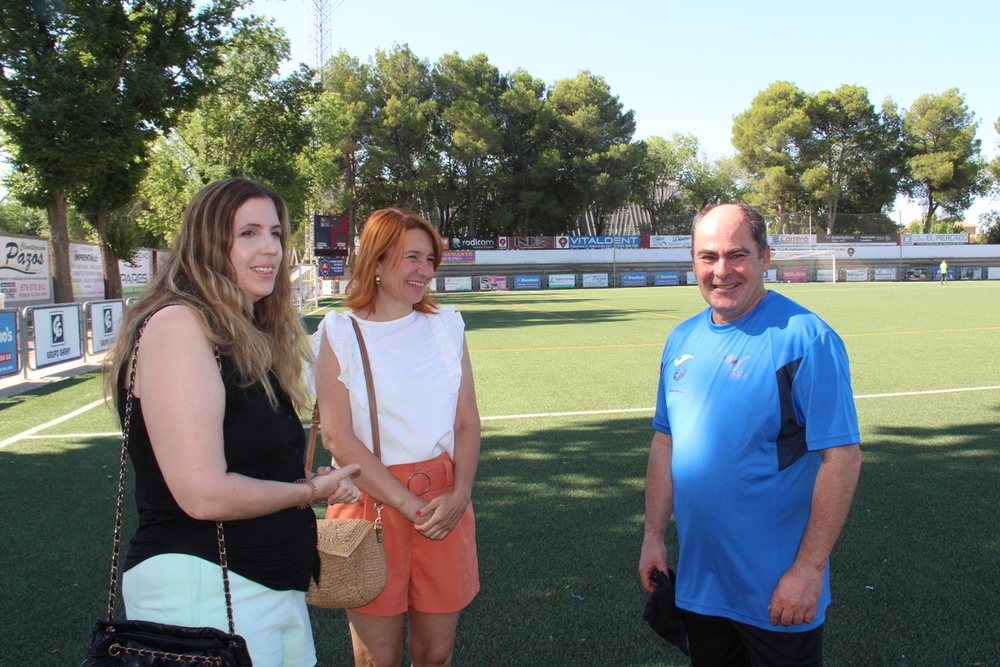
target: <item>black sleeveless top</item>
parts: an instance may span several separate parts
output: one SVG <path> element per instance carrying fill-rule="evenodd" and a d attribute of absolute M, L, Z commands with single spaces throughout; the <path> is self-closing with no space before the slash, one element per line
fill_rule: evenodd
<path fill-rule="evenodd" d="M 229 471 L 258 479 L 293 482 L 303 476 L 305 443 L 304 431 L 291 403 L 274 378 L 270 378 L 279 402 L 277 410 L 272 408 L 262 387 L 256 384 L 242 389 L 235 380 L 233 366 L 227 359 L 221 358 L 222 374 L 225 390 L 225 407 L 223 427 L 224 451 Z M 149 440 L 139 398 L 134 398 L 129 449 L 135 472 L 135 500 L 139 515 L 139 523 L 124 564 L 125 571 L 152 556 L 168 553 L 193 555 L 214 563 L 219 562 L 215 522 L 192 519 L 177 505 L 160 472 Z M 318 572 L 315 516 L 311 509 L 291 508 L 257 518 L 223 522 L 229 568 L 242 576 L 274 590 L 307 590 L 310 578 Z M 123 421 L 127 389 L 119 388 L 119 411 Z"/>

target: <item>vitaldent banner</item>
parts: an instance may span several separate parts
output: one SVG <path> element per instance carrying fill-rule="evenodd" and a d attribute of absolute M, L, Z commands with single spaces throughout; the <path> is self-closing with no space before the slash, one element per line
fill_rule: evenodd
<path fill-rule="evenodd" d="M 48 243 L 46 239 L 16 236 L 0 236 L 0 291 L 4 294 L 7 305 L 13 305 L 20 302 L 50 299 L 50 265 Z"/>

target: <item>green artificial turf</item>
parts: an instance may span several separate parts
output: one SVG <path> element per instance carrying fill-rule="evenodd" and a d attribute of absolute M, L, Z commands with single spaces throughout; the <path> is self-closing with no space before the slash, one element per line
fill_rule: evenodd
<path fill-rule="evenodd" d="M 456 666 L 575 665 L 665 667 L 688 664 L 682 655 L 648 630 L 640 618 L 644 595 L 635 576 L 643 515 L 642 489 L 662 342 L 677 323 L 706 307 L 695 287 L 444 294 L 439 301 L 463 311 L 483 422 L 482 456 L 475 491 L 482 592 L 461 617 L 455 656 Z M 1000 282 L 956 281 L 949 284 L 874 283 L 770 285 L 818 313 L 841 333 L 849 351 L 862 433 L 865 463 L 851 517 L 832 559 L 833 598 L 824 638 L 827 667 L 1000 665 L 1000 620 L 995 612 L 1000 566 L 1000 389 L 948 393 L 896 394 L 1000 386 Z M 102 405 L 0 449 L 0 521 L 3 527 L 0 648 L 3 665 L 78 665 L 89 643 L 91 623 L 104 614 L 119 441 L 111 412 Z M 90 373 L 0 401 L 0 441 L 100 399 L 100 376 Z M 343 611 L 314 609 L 313 622 L 321 665 L 352 664 Z M 325 310 L 306 317 L 307 328 L 314 331 Z M 44 650 L 39 648 L 38 628 L 45 628 Z M 677 551 L 672 533 L 667 549 Z"/>

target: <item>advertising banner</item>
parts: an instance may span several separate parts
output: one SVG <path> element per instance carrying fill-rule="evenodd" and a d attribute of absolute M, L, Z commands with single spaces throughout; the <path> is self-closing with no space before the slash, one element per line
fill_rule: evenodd
<path fill-rule="evenodd" d="M 451 264 L 460 263 L 475 263 L 475 250 L 447 250 L 442 252 L 442 263 L 447 263 Z"/>
<path fill-rule="evenodd" d="M 82 358 L 80 310 L 76 305 L 40 306 L 31 310 L 32 315 L 34 335 L 35 367 L 38 368 Z"/>
<path fill-rule="evenodd" d="M 12 305 L 20 302 L 50 299 L 50 264 L 47 239 L 7 236 L 0 236 L 0 291 L 4 294 L 7 305 Z"/>
<path fill-rule="evenodd" d="M 994 280 L 1000 280 L 1000 267 L 987 267 L 987 279 Z"/>
<path fill-rule="evenodd" d="M 671 236 L 665 235 L 651 235 L 649 238 L 649 248 L 687 248 L 691 247 L 691 235 L 675 235 Z"/>
<path fill-rule="evenodd" d="M 578 249 L 591 249 L 610 248 L 614 247 L 614 238 L 610 236 L 561 236 L 557 238 L 557 247 L 561 248 Z"/>
<path fill-rule="evenodd" d="M 321 277 L 343 277 L 345 274 L 345 258 L 341 257 L 330 257 L 328 258 L 319 258 L 317 262 L 318 272 Z"/>
<path fill-rule="evenodd" d="M 576 286 L 575 281 L 575 274 L 552 274 L 548 276 L 548 288 L 573 288 Z"/>
<path fill-rule="evenodd" d="M 783 278 L 784 282 L 807 282 L 807 269 L 786 269 L 783 273 Z"/>
<path fill-rule="evenodd" d="M 966 233 L 955 233 L 953 234 L 904 234 L 900 235 L 900 245 L 935 245 L 958 244 L 967 244 L 970 236 Z"/>
<path fill-rule="evenodd" d="M 516 250 L 543 249 L 551 249 L 555 248 L 554 237 L 550 236 L 518 236 L 509 238 L 509 248 Z"/>
<path fill-rule="evenodd" d="M 445 277 L 445 291 L 472 291 L 472 277 Z"/>
<path fill-rule="evenodd" d="M 647 286 L 647 273 L 643 272 L 636 272 L 634 273 L 624 273 L 620 274 L 620 285 L 624 287 L 633 286 Z"/>
<path fill-rule="evenodd" d="M 686 272 L 686 285 L 697 285 L 697 280 L 696 276 L 694 272 L 690 270 Z"/>
<path fill-rule="evenodd" d="M 100 249 L 97 245 L 82 243 L 70 242 L 70 269 L 74 299 L 80 300 L 93 299 L 103 299 L 105 295 L 103 268 Z"/>
<path fill-rule="evenodd" d="M 874 271 L 874 277 L 875 281 L 895 281 L 897 274 L 897 268 L 876 268 Z"/>
<path fill-rule="evenodd" d="M 805 234 L 780 234 L 768 235 L 768 244 L 772 246 L 795 246 L 810 245 L 815 243 L 815 235 Z"/>
<path fill-rule="evenodd" d="M 763 277 L 763 282 L 768 283 L 774 283 L 778 282 L 777 273 L 777 269 L 769 269 L 764 272 Z"/>
<path fill-rule="evenodd" d="M 582 276 L 582 286 L 585 288 L 608 287 L 609 285 L 608 273 L 584 273 Z"/>
<path fill-rule="evenodd" d="M 966 280 L 978 280 L 982 279 L 982 267 L 961 267 L 959 270 L 961 279 Z"/>
<path fill-rule="evenodd" d="M 124 304 L 119 300 L 114 300 L 90 304 L 90 313 L 92 352 L 97 353 L 105 351 L 113 345 L 119 329 Z"/>
<path fill-rule="evenodd" d="M 518 276 L 514 276 L 514 289 L 541 289 L 541 275 L 520 275 Z"/>
<path fill-rule="evenodd" d="M 122 293 L 125 297 L 142 293 L 148 285 L 152 274 L 152 251 L 143 249 L 136 252 L 131 264 L 119 260 L 119 268 L 121 276 Z"/>
<path fill-rule="evenodd" d="M 654 275 L 654 280 L 653 284 L 656 286 L 671 285 L 680 285 L 679 272 L 656 272 Z"/>
<path fill-rule="evenodd" d="M 473 238 L 451 237 L 449 243 L 449 250 L 493 250 L 497 248 L 497 238 L 481 238 L 477 237 Z"/>
<path fill-rule="evenodd" d="M 924 267 L 906 267 L 906 280 L 920 280 L 924 281 L 929 280 L 932 276 L 934 270 Z"/>
<path fill-rule="evenodd" d="M 19 340 L 17 325 L 18 321 L 18 310 L 5 310 L 0 312 L 0 377 L 4 377 L 18 373 L 20 369 L 20 356 L 18 348 Z"/>
<path fill-rule="evenodd" d="M 615 236 L 613 239 L 613 247 L 618 248 L 626 248 L 628 249 L 640 247 L 640 236 Z"/>
<path fill-rule="evenodd" d="M 897 235 L 893 234 L 846 234 L 836 235 L 816 234 L 816 242 L 820 244 L 834 243 L 835 244 L 853 244 L 872 243 L 897 245 Z"/>
<path fill-rule="evenodd" d="M 480 284 L 479 291 L 486 291 L 507 290 L 507 276 L 480 276 L 479 284 Z"/>
<path fill-rule="evenodd" d="M 847 282 L 864 282 L 869 280 L 869 273 L 867 269 L 847 269 L 845 273 L 845 278 Z"/>
<path fill-rule="evenodd" d="M 834 269 L 816 269 L 816 281 L 821 282 L 834 282 Z"/>

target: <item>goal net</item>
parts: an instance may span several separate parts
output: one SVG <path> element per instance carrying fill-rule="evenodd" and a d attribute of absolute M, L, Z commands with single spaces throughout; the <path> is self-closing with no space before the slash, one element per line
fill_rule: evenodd
<path fill-rule="evenodd" d="M 776 270 L 777 275 L 776 279 L 780 282 L 837 282 L 837 271 L 835 254 L 831 251 L 779 250 L 772 248 L 771 261 L 771 268 Z"/>

